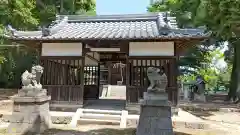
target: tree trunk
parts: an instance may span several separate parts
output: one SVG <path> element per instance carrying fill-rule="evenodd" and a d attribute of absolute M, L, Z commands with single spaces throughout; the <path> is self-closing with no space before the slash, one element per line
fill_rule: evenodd
<path fill-rule="evenodd" d="M 71 14 L 74 15 L 75 13 L 75 5 L 76 1 L 74 0 L 72 0 L 72 5 Z"/>
<path fill-rule="evenodd" d="M 235 82 L 236 83 L 235 79 L 236 81 L 236 76 L 235 72 L 236 66 L 235 61 L 237 60 L 234 58 L 235 56 L 234 54 L 233 60 L 233 64 L 232 71 L 231 75 L 230 84 L 229 92 L 227 97 L 227 101 L 229 101 L 233 98 L 234 100 L 235 97 L 236 89 L 235 85 L 236 86 Z"/>
<path fill-rule="evenodd" d="M 237 41 L 232 44 L 234 48 L 234 52 L 233 65 L 230 83 L 230 90 L 228 94 L 228 99 L 226 100 L 231 100 L 231 99 L 235 100 L 236 96 L 236 93 L 240 91 L 240 40 Z"/>
<path fill-rule="evenodd" d="M 64 1 L 62 0 L 60 0 L 60 14 L 63 14 L 64 6 Z"/>

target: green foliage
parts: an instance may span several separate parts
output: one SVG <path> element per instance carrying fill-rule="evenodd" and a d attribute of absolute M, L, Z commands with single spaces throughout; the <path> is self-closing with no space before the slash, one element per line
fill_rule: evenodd
<path fill-rule="evenodd" d="M 17 88 L 20 86 L 20 82 L 21 74 L 27 69 L 29 70 L 32 64 L 36 64 L 37 60 L 37 55 L 36 50 L 27 48 L 11 47 L 7 47 L 1 46 L 3 44 L 11 44 L 11 42 L 6 40 L 2 38 L 2 35 L 5 31 L 5 27 L 10 24 L 15 28 L 19 30 L 28 30 L 37 29 L 38 26 L 48 26 L 55 18 L 56 14 L 77 14 L 75 13 L 82 14 L 95 14 L 95 1 L 91 0 L 0 0 L 0 81 L 0 87 L 11 88 Z M 62 12 L 59 10 L 62 9 Z"/>
<path fill-rule="evenodd" d="M 38 14 L 36 14 L 40 21 L 40 26 L 46 26 L 50 24 L 50 23 L 56 19 L 55 17 L 56 15 L 56 9 L 54 5 L 47 5 L 43 7 L 45 8 L 43 9 L 39 9 L 37 13 Z"/>
<path fill-rule="evenodd" d="M 206 68 L 204 69 L 200 69 L 198 72 L 199 75 L 203 76 L 204 79 L 206 83 L 207 87 L 207 89 L 211 90 L 215 88 L 216 87 L 218 83 L 218 80 L 219 74 L 216 72 L 217 71 L 211 68 Z"/>
<path fill-rule="evenodd" d="M 1 65 L 4 61 L 6 59 L 2 56 L 0 56 L 0 63 Z"/>
<path fill-rule="evenodd" d="M 215 49 L 211 51 L 211 52 L 204 55 L 203 56 L 205 64 L 199 65 L 197 64 L 196 63 L 194 72 L 185 72 L 178 78 L 185 83 L 191 83 L 195 81 L 197 75 L 201 75 L 204 79 L 206 83 L 207 87 L 208 90 L 218 89 L 219 86 L 224 86 L 228 87 L 230 79 L 231 69 L 231 65 L 229 65 L 226 67 L 222 68 L 218 67 L 217 62 L 222 59 L 223 59 L 223 54 L 219 49 Z M 182 66 L 186 66 L 190 67 L 187 65 L 194 63 L 190 60 L 194 60 L 194 58 L 190 59 L 184 59 L 184 62 L 188 64 Z M 195 62 L 196 60 L 198 58 L 195 58 Z M 195 66 L 190 66 L 193 67 Z"/>
<path fill-rule="evenodd" d="M 4 63 L 0 64 L 0 77 L 1 75 L 0 82 L 0 86 L 4 88 L 14 87 L 15 88 L 19 88 L 21 84 L 20 83 L 21 74 L 27 69 L 29 70 L 32 65 L 32 64 L 36 64 L 37 57 L 36 52 L 35 50 L 30 50 L 26 48 L 1 48 L 1 50 L 0 50 L 5 57 Z"/>
<path fill-rule="evenodd" d="M 40 25 L 42 26 L 46 26 L 50 24 L 51 22 L 55 20 L 55 18 L 56 14 L 69 15 L 79 14 L 94 15 L 96 14 L 95 6 L 96 7 L 95 3 L 97 3 L 93 0 L 37 0 L 37 6 L 34 12 L 39 19 L 40 21 Z"/>
<path fill-rule="evenodd" d="M 180 69 L 180 74 L 188 74 L 190 73 L 197 74 L 196 71 L 201 68 L 202 68 L 203 64 L 206 64 L 211 63 L 211 58 L 209 58 L 209 50 L 208 48 L 204 48 L 200 46 L 196 46 L 187 50 L 183 58 L 182 56 L 178 62 L 178 65 L 183 68 Z"/>
<path fill-rule="evenodd" d="M 195 20 L 197 10 L 200 0 L 165 0 L 163 1 L 158 1 L 148 7 L 148 11 L 151 12 L 157 12 L 168 11 L 173 15 L 177 17 L 178 26 L 181 28 L 189 27 L 193 27 L 197 25 L 194 22 L 194 18 Z"/>
<path fill-rule="evenodd" d="M 230 5 L 240 3 L 236 0 L 174 0 L 165 0 L 163 1 L 158 1 L 148 7 L 148 12 L 170 11 L 171 14 L 177 18 L 179 28 L 188 28 L 202 26 L 213 32 L 212 36 L 214 40 L 211 39 L 207 42 L 202 43 L 203 48 L 199 46 L 189 49 L 183 58 L 180 57 L 179 66 L 186 68 L 181 68 L 180 74 L 182 73 L 179 78 L 185 82 L 191 82 L 195 80 L 196 75 L 202 75 L 207 83 L 208 88 L 212 89 L 217 86 L 221 84 L 227 85 L 229 84 L 231 69 L 229 64 L 227 69 L 218 69 L 212 61 L 215 59 L 220 59 L 224 57 L 224 54 L 222 54 L 217 50 L 213 51 L 208 47 L 214 45 L 217 47 L 223 43 L 221 42 L 237 34 L 232 33 L 231 34 L 232 30 L 237 28 L 235 24 L 237 19 L 239 21 L 239 9 L 234 9 L 240 5 L 240 4 L 232 6 Z M 227 56 L 232 56 L 232 48 L 230 47 L 230 51 L 226 51 Z M 225 58 L 228 62 L 232 60 L 230 58 Z M 234 16 L 235 19 L 230 18 Z"/>
<path fill-rule="evenodd" d="M 35 17 L 34 19 L 32 11 L 35 7 L 35 0 L 13 0 L 9 1 L 1 1 L 0 4 L 0 25 L 3 30 L 3 26 L 10 24 L 14 27 L 20 28 L 24 30 L 24 29 L 26 30 L 27 29 L 35 26 L 38 25 L 38 21 Z"/>
<path fill-rule="evenodd" d="M 238 0 L 202 0 L 201 6 L 206 8 L 203 8 L 205 11 L 204 17 L 206 17 L 201 20 L 205 20 L 203 22 L 207 24 L 207 28 L 213 32 L 213 36 L 214 36 L 221 39 L 226 40 L 229 42 L 229 48 L 234 50 L 232 54 L 228 53 L 230 57 L 233 56 L 233 58 L 229 58 L 228 60 L 232 60 L 233 65 L 232 72 L 230 87 L 229 95 L 228 99 L 235 98 L 236 91 L 240 91 L 240 75 L 239 77 L 240 71 L 240 45 L 239 47 L 240 41 L 239 39 L 240 35 L 240 20 L 240 1 Z M 230 53 L 233 50 L 229 50 Z"/>
<path fill-rule="evenodd" d="M 76 6 L 75 13 L 77 14 L 81 13 L 89 15 L 95 15 L 96 13 L 96 1 L 94 0 L 77 0 L 75 1 L 76 5 L 75 8 Z"/>

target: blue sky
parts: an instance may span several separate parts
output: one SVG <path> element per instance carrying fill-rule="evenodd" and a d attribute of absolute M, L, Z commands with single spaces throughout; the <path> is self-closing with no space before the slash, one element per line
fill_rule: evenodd
<path fill-rule="evenodd" d="M 150 1 L 151 0 L 96 0 L 96 10 L 98 15 L 102 15 L 121 14 L 137 14 L 146 13 L 146 7 L 149 5 Z"/>

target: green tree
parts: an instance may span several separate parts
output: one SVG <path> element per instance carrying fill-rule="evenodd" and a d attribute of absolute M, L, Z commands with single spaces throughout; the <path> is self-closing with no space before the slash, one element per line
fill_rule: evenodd
<path fill-rule="evenodd" d="M 11 24 L 13 27 L 20 28 L 23 30 L 26 30 L 35 26 L 38 25 L 38 21 L 35 17 L 34 19 L 34 13 L 33 15 L 32 11 L 35 7 L 35 0 L 27 0 L 29 1 L 23 0 L 2 0 L 4 1 L 0 1 L 0 28 L 3 33 L 4 26 Z"/>
<path fill-rule="evenodd" d="M 239 43 L 240 43 L 239 37 L 240 31 L 240 7 L 239 9 L 240 4 L 240 0 L 166 0 L 162 2 L 158 2 L 154 4 L 149 7 L 149 11 L 159 11 L 168 10 L 177 17 L 180 26 L 184 27 L 186 23 L 187 27 L 196 26 L 205 26 L 208 30 L 212 32 L 212 37 L 217 41 L 229 41 L 229 48 L 233 50 L 232 52 L 233 59 L 233 63 L 231 79 L 229 95 L 228 99 L 235 97 L 236 91 L 240 91 L 240 47 Z M 218 43 L 214 45 L 219 45 Z"/>
<path fill-rule="evenodd" d="M 87 15 L 95 15 L 96 13 L 96 4 L 95 0 L 37 0 L 37 7 L 35 10 L 36 17 L 40 19 L 40 25 L 44 25 L 42 26 L 49 25 L 52 21 L 56 20 L 55 19 L 56 14 L 69 15 L 74 15 L 78 14 Z"/>
<path fill-rule="evenodd" d="M 26 69 L 29 71 L 32 65 L 37 63 L 37 53 L 35 49 L 28 48 L 24 47 L 1 47 L 0 50 L 5 57 L 4 59 L 4 63 L 0 64 L 0 74 L 1 78 L 0 79 L 0 84 L 1 88 L 19 88 L 21 85 L 20 81 L 21 75 Z"/>
<path fill-rule="evenodd" d="M 236 91 L 240 91 L 240 44 L 239 46 L 240 41 L 239 37 L 240 37 L 240 5 L 240 1 L 238 0 L 201 0 L 201 1 L 198 8 L 198 17 L 197 21 L 200 22 L 204 23 L 207 28 L 214 33 L 211 35 L 219 39 L 228 41 L 231 44 L 229 44 L 234 51 L 233 54 L 233 65 L 231 79 L 229 95 L 229 99 L 235 97 Z"/>
<path fill-rule="evenodd" d="M 95 1 L 89 0 L 0 0 L 0 77 L 0 86 L 3 87 L 15 87 L 15 88 L 20 86 L 20 76 L 24 70 L 29 69 L 32 65 L 32 64 L 36 63 L 37 55 L 36 50 L 23 47 L 8 47 L 2 45 L 7 44 L 11 45 L 11 42 L 5 39 L 4 39 L 2 35 L 5 31 L 6 26 L 10 24 L 15 28 L 19 30 L 30 30 L 37 29 L 37 26 L 47 26 L 55 20 L 56 14 L 60 14 L 60 13 L 69 15 L 76 14 L 81 10 L 81 14 L 89 14 L 95 12 Z M 59 10 L 62 9 L 62 12 Z"/>

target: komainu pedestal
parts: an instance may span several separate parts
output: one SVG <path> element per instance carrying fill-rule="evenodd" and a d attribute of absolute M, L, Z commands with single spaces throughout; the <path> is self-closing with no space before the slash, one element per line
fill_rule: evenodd
<path fill-rule="evenodd" d="M 43 132 L 47 129 L 50 128 L 51 122 L 51 118 L 49 110 L 49 102 L 51 98 L 50 96 L 47 96 L 47 90 L 42 88 L 42 86 L 40 83 L 40 78 L 43 72 L 43 68 L 40 66 L 33 66 L 31 74 L 27 71 L 24 72 L 22 76 L 22 80 L 23 88 L 18 91 L 18 95 L 17 96 L 13 98 L 13 111 L 12 115 L 10 119 L 10 124 L 7 131 L 7 134 L 12 135 L 35 135 L 39 134 Z"/>
<path fill-rule="evenodd" d="M 147 69 L 147 71 L 149 82 L 150 80 L 150 85 L 148 88 L 147 92 L 144 93 L 144 98 L 141 102 L 141 106 L 140 117 L 137 129 L 136 135 L 173 135 L 172 121 L 171 118 L 171 106 L 168 100 L 168 95 L 165 91 L 165 89 L 167 85 L 167 77 L 164 73 L 163 67 L 161 70 L 157 68 L 151 67 Z"/>
<path fill-rule="evenodd" d="M 141 110 L 140 117 L 137 129 L 137 135 L 173 135 L 172 123 L 171 114 L 171 107 L 168 101 L 168 98 L 166 93 L 160 92 L 152 92 L 146 93 L 148 92 L 144 93 L 144 99 L 145 100 L 141 101 Z"/>
<path fill-rule="evenodd" d="M 171 107 L 169 102 L 168 101 L 168 97 L 166 93 L 159 92 L 149 93 L 145 92 L 147 93 L 144 93 L 144 99 L 145 100 L 141 101 L 141 110 L 140 117 L 137 129 L 137 131 L 136 135 L 173 135 L 172 123 L 171 116 Z"/>
<path fill-rule="evenodd" d="M 50 97 L 45 95 L 46 96 L 32 97 L 16 97 L 12 100 L 14 100 L 13 113 L 10 119 L 10 124 L 7 130 L 9 134 L 20 135 L 31 134 L 39 134 L 50 127 L 51 123 L 51 118 L 49 110 L 49 103 Z"/>

